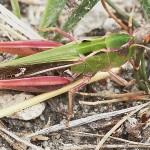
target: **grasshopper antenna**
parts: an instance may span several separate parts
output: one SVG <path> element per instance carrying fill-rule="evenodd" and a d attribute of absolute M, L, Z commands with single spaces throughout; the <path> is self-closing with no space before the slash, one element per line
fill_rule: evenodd
<path fill-rule="evenodd" d="M 106 5 L 105 0 L 101 0 L 101 2 L 104 8 L 109 15 L 119 24 L 122 28 L 128 32 L 129 30 L 128 26 L 127 26 L 119 19 L 113 14 L 110 12 Z"/>
<path fill-rule="evenodd" d="M 133 44 L 129 47 L 131 48 L 132 47 L 139 46 L 137 47 L 142 47 L 148 50 L 150 50 L 150 47 L 145 46 L 140 44 Z"/>
<path fill-rule="evenodd" d="M 135 7 L 135 3 L 132 9 L 131 13 L 129 17 L 128 26 L 129 30 L 128 28 L 130 34 L 133 34 L 133 29 L 132 31 L 133 27 L 133 18 Z"/>
<path fill-rule="evenodd" d="M 61 35 L 71 40 L 71 41 L 75 41 L 76 42 L 77 41 L 74 37 L 60 29 L 56 27 L 50 27 L 41 29 L 36 27 L 35 28 L 40 32 L 45 32 L 52 31 Z"/>

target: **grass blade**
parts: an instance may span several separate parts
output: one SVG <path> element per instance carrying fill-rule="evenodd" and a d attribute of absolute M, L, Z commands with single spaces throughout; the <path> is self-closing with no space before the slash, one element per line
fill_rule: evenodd
<path fill-rule="evenodd" d="M 82 19 L 86 13 L 88 13 L 95 5 L 99 0 L 83 0 L 79 6 L 73 11 L 71 15 L 61 29 L 64 31 L 68 32 Z M 60 41 L 58 40 L 60 40 L 62 36 L 58 35 L 57 34 L 54 38 L 54 40 Z"/>
<path fill-rule="evenodd" d="M 45 9 L 41 22 L 39 26 L 39 28 L 44 28 L 51 27 L 55 25 L 58 18 L 61 12 L 65 5 L 68 0 L 60 0 L 62 1 L 58 0 L 47 0 L 46 6 Z"/>
<path fill-rule="evenodd" d="M 14 14 L 19 18 L 21 18 L 20 9 L 18 2 L 18 0 L 10 0 L 13 11 Z"/>
<path fill-rule="evenodd" d="M 18 18 L 11 12 L 2 5 L 0 3 L 0 19 L 2 19 L 4 21 L 16 30 L 23 34 L 30 39 L 43 39 L 40 35 L 31 28 L 28 26 L 22 21 Z"/>
<path fill-rule="evenodd" d="M 150 19 L 150 0 L 139 0 L 144 10 L 145 14 L 144 14 L 146 19 Z"/>

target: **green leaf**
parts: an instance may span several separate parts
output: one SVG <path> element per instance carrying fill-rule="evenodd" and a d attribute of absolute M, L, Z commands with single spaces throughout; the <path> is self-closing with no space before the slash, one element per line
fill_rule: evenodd
<path fill-rule="evenodd" d="M 146 19 L 150 19 L 150 0 L 139 0 L 144 10 L 145 14 L 144 14 Z"/>
<path fill-rule="evenodd" d="M 68 0 L 47 0 L 46 6 L 45 9 L 41 22 L 39 26 L 41 28 L 45 28 L 49 27 L 54 26 L 61 12 L 65 5 Z"/>
<path fill-rule="evenodd" d="M 81 4 L 73 11 L 71 15 L 65 23 L 61 29 L 66 32 L 68 32 L 73 29 L 74 26 L 83 18 L 85 14 L 89 12 L 95 5 L 99 0 L 82 0 Z M 58 41 L 63 37 L 59 35 L 55 35 L 57 36 L 53 39 Z"/>

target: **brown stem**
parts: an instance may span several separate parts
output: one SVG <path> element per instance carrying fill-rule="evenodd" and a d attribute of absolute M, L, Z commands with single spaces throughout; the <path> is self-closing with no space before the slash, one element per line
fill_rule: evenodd
<path fill-rule="evenodd" d="M 150 40 L 150 33 L 149 33 L 144 40 L 144 43 L 147 44 Z"/>
<path fill-rule="evenodd" d="M 101 2 L 104 8 L 111 17 L 125 30 L 128 31 L 128 26 L 127 26 L 113 14 L 110 12 L 106 5 L 105 0 L 101 0 Z"/>

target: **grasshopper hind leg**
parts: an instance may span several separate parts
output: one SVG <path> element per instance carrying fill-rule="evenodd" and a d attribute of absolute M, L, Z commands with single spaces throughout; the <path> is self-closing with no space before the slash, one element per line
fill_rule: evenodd
<path fill-rule="evenodd" d="M 110 74 L 110 78 L 117 82 L 118 84 L 124 86 L 129 87 L 135 83 L 135 79 L 134 79 L 130 81 L 129 82 L 122 78 L 116 74 L 115 74 L 110 70 L 106 71 Z"/>
<path fill-rule="evenodd" d="M 69 122 L 72 116 L 73 112 L 72 104 L 73 98 L 73 94 L 75 94 L 75 92 L 76 92 L 80 89 L 87 85 L 88 84 L 90 80 L 93 75 L 89 74 L 91 75 L 84 75 L 83 78 L 83 82 L 79 84 L 69 91 L 68 96 L 68 122 Z"/>

